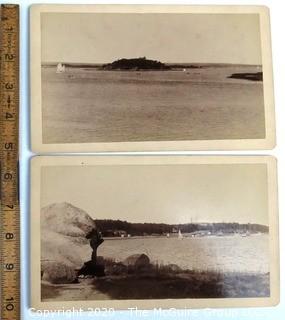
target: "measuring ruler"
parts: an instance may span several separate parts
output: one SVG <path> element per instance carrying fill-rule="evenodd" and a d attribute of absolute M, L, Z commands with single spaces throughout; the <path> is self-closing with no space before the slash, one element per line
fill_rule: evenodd
<path fill-rule="evenodd" d="M 1 171 L 1 203 L 0 226 L 0 255 L 1 267 L 0 271 L 1 283 L 0 289 L 1 301 L 1 320 L 20 320 L 20 214 L 18 192 L 18 155 L 19 113 L 19 5 L 1 5 L 0 14 L 0 48 L 1 52 L 0 73 L 0 149 Z"/>

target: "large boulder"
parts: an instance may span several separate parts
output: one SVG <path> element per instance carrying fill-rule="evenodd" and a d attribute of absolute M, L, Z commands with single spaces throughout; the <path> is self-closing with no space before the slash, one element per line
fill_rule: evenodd
<path fill-rule="evenodd" d="M 55 284 L 59 284 L 70 283 L 74 282 L 77 278 L 77 275 L 74 269 L 75 268 L 70 267 L 65 264 L 57 262 L 49 262 L 43 265 L 42 274 L 42 280 Z"/>
<path fill-rule="evenodd" d="M 46 230 L 46 228 L 63 235 L 74 237 L 85 237 L 90 231 L 96 227 L 94 220 L 83 210 L 74 206 L 69 203 L 64 202 L 50 205 L 42 208 L 41 213 L 41 228 Z"/>
<path fill-rule="evenodd" d="M 90 260 L 92 252 L 89 241 L 85 236 L 93 229 L 97 228 L 92 218 L 84 211 L 68 203 L 58 203 L 44 207 L 41 211 L 41 269 L 44 280 L 54 283 L 65 283 L 74 281 L 74 274 L 83 266 L 86 261 Z"/>
<path fill-rule="evenodd" d="M 145 254 L 134 254 L 126 258 L 123 262 L 123 264 L 129 267 L 140 268 L 149 266 L 150 262 L 150 261 L 149 257 Z"/>

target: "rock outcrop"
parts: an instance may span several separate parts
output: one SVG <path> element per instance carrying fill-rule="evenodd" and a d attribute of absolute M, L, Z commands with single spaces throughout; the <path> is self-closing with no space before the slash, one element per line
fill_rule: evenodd
<path fill-rule="evenodd" d="M 43 266 L 42 273 L 42 280 L 45 281 L 55 284 L 58 284 L 71 283 L 77 280 L 77 274 L 75 270 L 71 267 L 63 263 L 48 261 L 50 262 L 46 262 Z"/>
<path fill-rule="evenodd" d="M 84 237 L 89 233 L 96 227 L 94 220 L 83 210 L 74 206 L 69 203 L 64 202 L 50 205 L 42 208 L 41 213 L 41 229 L 49 229 L 60 234 L 73 237 Z"/>
<path fill-rule="evenodd" d="M 263 81 L 263 73 L 261 72 L 257 72 L 255 73 L 235 73 L 228 77 L 228 78 L 239 79 L 253 81 Z"/>
<path fill-rule="evenodd" d="M 92 251 L 89 241 L 86 237 L 96 226 L 92 218 L 84 211 L 68 203 L 56 203 L 43 208 L 41 212 L 41 263 L 42 279 L 54 283 L 65 283 L 74 282 L 75 272 L 83 266 L 85 261 L 89 261 Z"/>

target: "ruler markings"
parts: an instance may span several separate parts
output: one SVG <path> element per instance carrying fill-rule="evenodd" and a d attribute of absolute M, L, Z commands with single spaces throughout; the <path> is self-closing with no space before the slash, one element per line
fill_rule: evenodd
<path fill-rule="evenodd" d="M 18 193 L 18 136 L 19 132 L 18 128 L 19 106 L 19 5 L 1 5 L 0 35 L 1 45 L 0 80 L 0 129 L 1 135 L 0 139 L 1 181 L 1 205 L 0 228 L 0 256 L 1 266 L 0 270 L 1 282 L 0 290 L 1 306 L 1 319 L 16 320 L 20 320 L 20 223 Z"/>

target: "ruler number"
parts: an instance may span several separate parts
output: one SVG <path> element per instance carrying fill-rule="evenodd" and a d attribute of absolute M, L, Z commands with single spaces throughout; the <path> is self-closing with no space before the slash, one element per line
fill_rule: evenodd
<path fill-rule="evenodd" d="M 12 90 L 14 88 L 14 84 L 9 82 L 5 83 L 5 88 L 8 90 Z"/>
<path fill-rule="evenodd" d="M 14 269 L 14 264 L 13 263 L 9 263 L 5 265 L 5 269 L 10 271 Z"/>
<path fill-rule="evenodd" d="M 6 142 L 4 146 L 5 150 L 13 150 L 13 143 L 9 142 L 7 144 Z"/>
<path fill-rule="evenodd" d="M 13 118 L 13 115 L 10 113 L 6 112 L 5 117 L 6 120 L 9 120 Z"/>
<path fill-rule="evenodd" d="M 14 298 L 12 297 L 8 299 L 5 300 L 9 302 L 11 301 L 14 301 Z"/>
<path fill-rule="evenodd" d="M 8 181 L 11 180 L 12 180 L 13 176 L 11 173 L 5 173 L 4 176 L 4 180 Z"/>
<path fill-rule="evenodd" d="M 14 233 L 6 233 L 5 236 L 6 240 L 13 240 L 14 238 Z"/>
<path fill-rule="evenodd" d="M 10 54 L 8 53 L 4 55 L 4 57 L 6 61 L 10 61 L 14 60 L 15 56 L 14 54 Z"/>
<path fill-rule="evenodd" d="M 14 304 L 10 301 L 14 301 L 14 299 L 12 296 L 10 299 L 6 299 L 6 300 L 8 303 L 6 305 L 6 310 L 9 311 L 13 311 L 14 309 Z"/>

